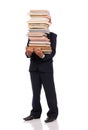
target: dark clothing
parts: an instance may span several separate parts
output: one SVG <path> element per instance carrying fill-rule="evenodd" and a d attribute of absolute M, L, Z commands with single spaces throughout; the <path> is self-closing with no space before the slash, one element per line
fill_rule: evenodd
<path fill-rule="evenodd" d="M 32 72 L 30 73 L 31 77 L 32 87 L 33 93 L 32 108 L 33 106 L 32 114 L 36 117 L 40 117 L 42 110 L 40 102 L 40 97 L 41 89 L 42 85 L 43 85 L 46 96 L 47 101 L 49 109 L 49 112 L 47 114 L 50 118 L 51 116 L 56 118 L 58 114 L 57 103 L 55 90 L 53 78 L 53 73 L 51 72 L 52 73 L 40 72 L 34 71 L 36 72 Z"/>
<path fill-rule="evenodd" d="M 52 53 L 50 54 L 45 54 L 45 57 L 42 59 L 38 57 L 35 53 L 33 53 L 30 59 L 30 65 L 29 69 L 30 73 L 32 86 L 33 94 L 32 106 L 33 108 L 31 112 L 31 114 L 35 116 L 36 117 L 40 117 L 41 115 L 42 110 L 40 102 L 40 97 L 41 89 L 42 85 L 43 85 L 47 101 L 47 102 L 49 109 L 48 113 L 46 114 L 50 117 L 54 117 L 56 118 L 58 114 L 57 102 L 55 88 L 53 74 L 53 59 L 52 59 L 54 56 L 56 52 L 56 39 L 57 35 L 56 34 L 51 32 L 51 33 L 47 35 L 50 40 L 52 49 Z M 28 45 L 30 42 L 31 41 L 28 41 Z"/>

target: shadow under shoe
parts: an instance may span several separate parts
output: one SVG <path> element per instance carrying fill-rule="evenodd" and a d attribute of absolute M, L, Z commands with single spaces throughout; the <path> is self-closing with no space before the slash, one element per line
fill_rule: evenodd
<path fill-rule="evenodd" d="M 35 119 L 39 119 L 41 117 L 34 117 L 33 115 L 30 115 L 26 117 L 22 119 L 26 121 L 27 121 Z"/>

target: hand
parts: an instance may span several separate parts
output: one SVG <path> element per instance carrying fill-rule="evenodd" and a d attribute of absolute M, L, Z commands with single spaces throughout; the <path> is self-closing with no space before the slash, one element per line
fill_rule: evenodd
<path fill-rule="evenodd" d="M 33 52 L 33 48 L 30 47 L 26 47 L 26 54 L 30 57 L 31 56 Z"/>
<path fill-rule="evenodd" d="M 42 48 L 35 48 L 34 50 L 35 54 L 41 58 L 42 58 L 44 54 L 43 53 L 41 49 Z"/>

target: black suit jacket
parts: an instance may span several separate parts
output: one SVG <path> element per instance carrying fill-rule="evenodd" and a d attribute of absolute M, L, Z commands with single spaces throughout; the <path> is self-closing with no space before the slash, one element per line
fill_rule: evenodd
<path fill-rule="evenodd" d="M 53 72 L 53 58 L 56 52 L 56 45 L 57 35 L 55 33 L 51 32 L 49 33 L 51 34 L 47 34 L 47 36 L 50 40 L 51 44 L 52 52 L 51 54 L 45 54 L 45 57 L 43 59 L 38 57 L 34 52 L 30 58 L 30 64 L 29 69 L 30 72 L 34 71 L 45 72 Z M 30 40 L 28 40 L 27 47 L 28 45 L 29 43 L 30 45 Z M 27 58 L 29 58 L 28 56 L 27 56 L 26 54 Z"/>

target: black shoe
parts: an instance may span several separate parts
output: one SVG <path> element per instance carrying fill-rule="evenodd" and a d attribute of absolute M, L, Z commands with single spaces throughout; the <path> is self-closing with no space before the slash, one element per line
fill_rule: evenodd
<path fill-rule="evenodd" d="M 45 121 L 46 123 L 51 122 L 57 119 L 54 117 L 47 117 L 47 119 Z"/>
<path fill-rule="evenodd" d="M 41 117 L 34 117 L 33 115 L 29 115 L 28 117 L 23 118 L 23 120 L 27 121 L 40 118 Z"/>

